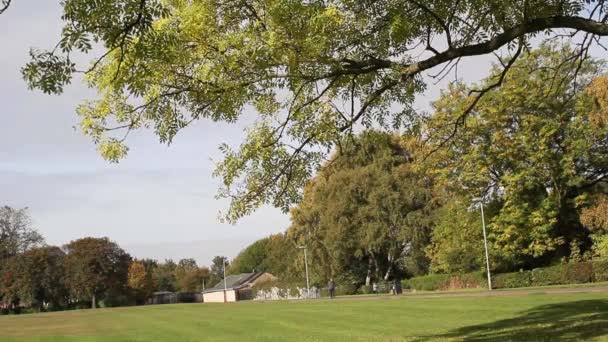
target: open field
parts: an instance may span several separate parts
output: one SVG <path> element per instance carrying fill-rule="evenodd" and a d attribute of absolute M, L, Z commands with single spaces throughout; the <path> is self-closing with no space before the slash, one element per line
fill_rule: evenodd
<path fill-rule="evenodd" d="M 516 294 L 505 296 L 418 298 L 414 296 L 366 298 L 350 298 L 332 301 L 320 300 L 305 302 L 247 302 L 231 304 L 186 304 L 90 310 L 0 317 L 0 341 L 274 341 L 430 341 L 434 340 L 515 341 L 542 341 L 562 339 L 592 341 L 608 341 L 608 292 L 589 293 L 541 294 Z"/>

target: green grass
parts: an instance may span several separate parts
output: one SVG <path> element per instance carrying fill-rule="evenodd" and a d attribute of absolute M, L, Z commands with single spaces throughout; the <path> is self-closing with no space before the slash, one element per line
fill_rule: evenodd
<path fill-rule="evenodd" d="M 321 300 L 302 302 L 249 302 L 226 304 L 184 304 L 76 311 L 0 317 L 0 341 L 7 341 L 399 341 L 462 340 L 485 341 L 550 341 L 555 340 L 608 341 L 608 292 L 595 293 L 514 295 L 509 296 L 429 298 L 404 297 L 350 298 L 331 301 Z"/>

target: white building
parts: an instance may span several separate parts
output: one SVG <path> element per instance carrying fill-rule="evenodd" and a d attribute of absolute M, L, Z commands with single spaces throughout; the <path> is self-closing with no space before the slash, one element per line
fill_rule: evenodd
<path fill-rule="evenodd" d="M 230 302 L 235 302 L 241 300 L 248 300 L 253 299 L 252 287 L 257 284 L 276 279 L 272 274 L 264 272 L 257 272 L 253 273 L 246 273 L 226 276 L 225 283 L 223 279 L 213 287 L 204 291 L 203 294 L 203 302 L 207 303 Z"/>

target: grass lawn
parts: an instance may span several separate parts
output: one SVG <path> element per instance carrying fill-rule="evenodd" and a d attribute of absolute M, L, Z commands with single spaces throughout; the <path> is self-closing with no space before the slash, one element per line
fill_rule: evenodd
<path fill-rule="evenodd" d="M 608 341 L 608 292 L 569 294 L 542 294 L 484 297 L 427 298 L 405 297 L 350 298 L 332 301 L 322 300 L 303 302 L 249 302 L 226 304 L 184 304 L 76 311 L 0 317 L 0 341 L 276 341 L 427 341 L 431 340 L 516 341 L 549 341 L 561 339 L 588 341 Z"/>

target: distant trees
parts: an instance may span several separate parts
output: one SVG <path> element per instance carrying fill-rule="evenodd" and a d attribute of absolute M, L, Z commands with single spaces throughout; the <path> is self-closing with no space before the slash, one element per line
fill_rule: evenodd
<path fill-rule="evenodd" d="M 166 260 L 162 263 L 159 263 L 153 267 L 152 272 L 152 276 L 155 283 L 158 291 L 176 291 L 178 287 L 176 281 L 175 272 L 177 265 L 174 261 L 170 260 Z"/>
<path fill-rule="evenodd" d="M 181 259 L 178 263 L 175 272 L 175 276 L 177 288 L 180 292 L 189 292 L 202 291 L 204 282 L 209 283 L 210 271 L 207 267 L 199 267 L 194 259 Z"/>
<path fill-rule="evenodd" d="M 3 291 L 6 301 L 10 303 L 25 303 L 40 310 L 44 308 L 58 309 L 64 307 L 68 304 L 69 296 L 65 276 L 66 275 L 64 263 L 65 259 L 65 254 L 59 247 L 37 247 L 29 250 L 24 253 L 11 257 L 6 264 L 4 271 L 4 276 L 1 282 L 3 286 Z"/>
<path fill-rule="evenodd" d="M 27 208 L 15 209 L 8 206 L 2 206 L 0 209 L 0 267 L 3 260 L 24 252 L 33 247 L 42 245 L 45 242 L 43 238 L 33 226 Z"/>
<path fill-rule="evenodd" d="M 210 278 L 209 280 L 212 285 L 214 285 L 222 279 L 224 278 L 224 268 L 225 266 L 227 271 L 229 266 L 229 261 L 227 257 L 223 256 L 216 256 L 212 259 L 212 263 L 210 269 Z"/>
<path fill-rule="evenodd" d="M 42 297 L 47 297 L 38 293 L 39 287 L 41 281 L 39 271 L 34 270 L 35 262 L 41 262 L 38 258 L 38 253 L 22 255 L 33 248 L 41 246 L 44 242 L 43 238 L 33 226 L 29 216 L 27 208 L 15 209 L 8 206 L 0 206 L 0 298 L 6 303 L 13 303 L 18 302 L 21 298 L 31 302 L 35 302 Z M 41 268 L 46 265 L 41 264 Z M 35 279 L 29 276 L 35 276 Z"/>
<path fill-rule="evenodd" d="M 123 292 L 126 288 L 131 259 L 130 255 L 123 250 L 115 243 L 106 238 L 82 238 L 84 239 L 75 240 L 64 246 L 67 255 L 66 260 L 66 265 L 67 277 L 71 296 L 76 299 L 81 300 L 90 300 L 93 308 L 97 306 L 97 300 L 108 296 L 113 292 Z"/>
<path fill-rule="evenodd" d="M 0 207 L 0 279 L 0 308 L 8 308 L 16 312 L 24 308 L 41 311 L 81 308 L 85 305 L 94 308 L 100 305 L 106 306 L 141 305 L 156 291 L 184 292 L 197 292 L 214 285 L 223 278 L 223 259 L 228 264 L 227 257 L 214 257 L 213 276 L 209 268 L 201 266 L 192 258 L 185 258 L 178 261 L 168 260 L 161 262 L 151 259 L 134 259 L 116 243 L 105 237 L 101 238 L 87 237 L 75 240 L 61 247 L 51 246 L 43 246 L 44 241 L 42 237 L 32 226 L 26 209 L 15 210 L 9 207 Z"/>
<path fill-rule="evenodd" d="M 151 270 L 147 269 L 144 263 L 140 261 L 132 261 L 129 266 L 128 275 L 128 285 L 137 304 L 141 304 L 145 303 L 145 300 L 151 296 L 156 286 L 153 279 Z"/>

